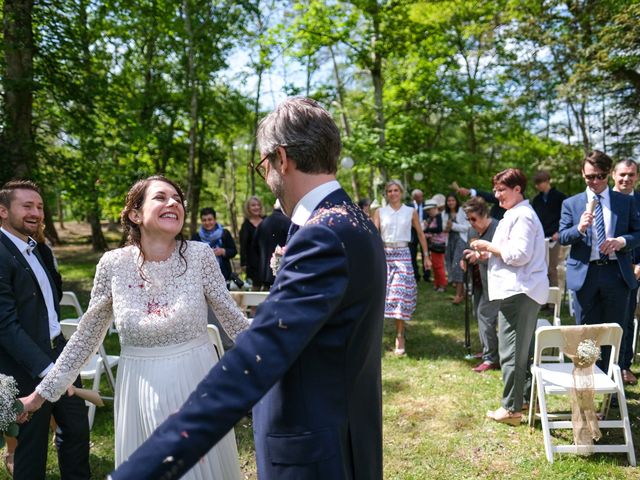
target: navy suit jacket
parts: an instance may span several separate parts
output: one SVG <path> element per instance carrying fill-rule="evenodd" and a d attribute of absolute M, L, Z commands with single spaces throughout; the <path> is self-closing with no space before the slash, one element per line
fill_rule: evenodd
<path fill-rule="evenodd" d="M 591 228 L 587 229 L 586 234 L 582 235 L 578 230 L 579 219 L 586 209 L 587 197 L 586 192 L 582 192 L 563 201 L 560 222 L 559 240 L 562 245 L 571 245 L 570 253 L 566 263 L 566 276 L 567 288 L 576 291 L 581 290 L 586 277 L 590 259 L 592 242 L 597 239 L 592 238 Z M 634 288 L 637 283 L 633 274 L 632 265 L 632 253 L 634 248 L 640 245 L 640 218 L 633 196 L 625 195 L 609 189 L 612 215 L 611 221 L 615 237 L 623 237 L 626 241 L 626 246 L 616 253 L 621 274 L 624 280 L 630 288 Z"/>
<path fill-rule="evenodd" d="M 261 480 L 351 479 L 382 480 L 381 355 L 381 341 L 386 283 L 386 266 L 382 242 L 375 226 L 340 188 L 327 196 L 287 244 L 286 253 L 268 299 L 259 306 L 250 329 L 237 337 L 236 347 L 229 351 L 202 381 L 177 414 L 172 416 L 124 463 L 112 475 L 112 479 L 163 479 L 178 478 L 200 459 L 254 405 L 253 421 L 258 472 Z"/>
<path fill-rule="evenodd" d="M 38 376 L 50 363 L 54 362 L 56 356 L 51 348 L 48 313 L 43 294 L 32 270 L 22 254 L 9 238 L 0 232 L 0 373 L 12 376 L 16 379 L 21 396 L 31 394 L 40 380 Z M 51 284 L 55 307 L 59 317 L 59 300 L 60 296 L 59 283 L 54 280 L 40 257 L 42 264 Z M 33 254 L 40 256 L 35 249 Z"/>

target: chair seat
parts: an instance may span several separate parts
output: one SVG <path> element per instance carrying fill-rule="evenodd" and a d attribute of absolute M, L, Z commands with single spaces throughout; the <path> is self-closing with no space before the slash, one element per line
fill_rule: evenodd
<path fill-rule="evenodd" d="M 538 369 L 541 373 L 542 382 L 546 393 L 551 394 L 565 394 L 574 387 L 573 372 L 574 367 L 573 363 L 555 363 L 551 364 L 544 364 L 544 368 L 532 367 L 532 372 L 534 376 Z M 594 365 L 594 391 L 598 393 L 614 393 L 618 390 L 615 382 L 609 377 L 598 367 Z"/>
<path fill-rule="evenodd" d="M 101 362 L 102 360 L 100 356 L 96 354 L 92 356 L 86 364 L 82 368 L 80 373 L 82 380 L 89 379 L 93 379 L 95 376 L 98 369 L 98 362 Z M 109 362 L 109 366 L 113 367 L 117 365 L 119 360 L 119 356 L 111 355 L 106 355 Z"/>

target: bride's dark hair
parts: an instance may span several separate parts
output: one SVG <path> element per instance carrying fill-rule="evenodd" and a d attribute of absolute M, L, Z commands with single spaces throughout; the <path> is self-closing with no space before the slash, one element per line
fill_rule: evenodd
<path fill-rule="evenodd" d="M 145 260 L 144 253 L 141 247 L 141 235 L 140 226 L 129 218 L 129 215 L 132 211 L 141 209 L 144 203 L 148 186 L 155 181 L 160 181 L 166 183 L 174 188 L 179 196 L 181 204 L 185 212 L 184 218 L 186 218 L 186 208 L 184 196 L 182 189 L 173 181 L 161 175 L 154 175 L 147 178 L 139 180 L 131 187 L 126 197 L 125 204 L 120 216 L 122 226 L 127 237 L 127 244 L 136 246 L 139 250 L 144 264 Z M 184 253 L 187 247 L 187 243 L 181 230 L 175 237 L 179 244 L 179 254 L 185 265 L 185 272 L 187 263 Z"/>

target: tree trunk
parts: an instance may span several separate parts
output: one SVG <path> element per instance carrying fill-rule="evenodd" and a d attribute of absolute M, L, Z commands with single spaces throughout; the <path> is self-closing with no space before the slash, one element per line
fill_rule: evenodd
<path fill-rule="evenodd" d="M 46 238 L 50 241 L 52 245 L 59 245 L 61 242 L 54 224 L 50 207 L 45 202 L 44 207 L 44 217 L 45 229 L 44 233 Z"/>
<path fill-rule="evenodd" d="M 33 60 L 34 48 L 32 28 L 32 20 L 33 0 L 5 0 L 3 11 L 4 57 L 5 70 L 3 76 L 5 125 L 1 148 L 3 155 L 11 161 L 4 163 L 0 174 L 2 183 L 12 177 L 28 177 L 35 168 L 35 154 L 32 119 L 33 93 Z"/>
<path fill-rule="evenodd" d="M 93 252 L 103 252 L 109 249 L 101 228 L 101 211 L 99 203 L 98 192 L 94 189 L 91 193 L 90 203 L 86 214 L 87 220 L 91 227 L 91 239 Z"/>
<path fill-rule="evenodd" d="M 194 187 L 197 180 L 196 163 L 197 134 L 198 114 L 198 104 L 199 100 L 198 95 L 197 82 L 195 76 L 195 60 L 194 43 L 195 41 L 191 21 L 191 10 L 189 0 L 183 0 L 185 29 L 187 36 L 187 79 L 186 83 L 187 87 L 190 91 L 189 138 L 187 199 L 189 205 L 195 204 L 195 197 L 196 193 Z M 197 212 L 192 211 L 190 220 L 189 231 L 194 233 L 197 228 L 198 219 Z"/>
<path fill-rule="evenodd" d="M 378 131 L 378 148 L 383 151 L 386 145 L 386 127 L 384 114 L 383 93 L 383 88 L 384 82 L 382 74 L 382 56 L 379 51 L 378 42 L 380 38 L 380 22 L 376 5 L 375 12 L 372 12 L 373 29 L 372 46 L 372 64 L 370 70 L 374 91 L 374 103 L 376 118 L 376 124 Z M 386 183 L 388 174 L 385 166 L 381 164 L 378 166 L 384 183 Z"/>
<path fill-rule="evenodd" d="M 252 140 L 250 154 L 248 164 L 248 176 L 250 183 L 250 189 L 251 195 L 255 195 L 255 172 L 253 166 L 256 158 L 257 142 L 257 132 L 259 121 L 259 106 L 261 91 L 261 86 L 264 69 L 262 62 L 260 62 L 256 73 L 258 78 L 256 92 L 256 96 L 254 102 L 254 119 Z"/>

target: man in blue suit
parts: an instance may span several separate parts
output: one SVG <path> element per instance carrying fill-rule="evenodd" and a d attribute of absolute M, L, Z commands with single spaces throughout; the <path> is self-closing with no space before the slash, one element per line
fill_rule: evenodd
<path fill-rule="evenodd" d="M 631 291 L 629 298 L 629 304 L 627 313 L 626 326 L 623 334 L 620 352 L 619 364 L 622 371 L 622 377 L 624 384 L 637 385 L 637 379 L 631 370 L 631 366 L 633 359 L 633 340 L 634 328 L 633 321 L 637 304 L 638 283 Z M 623 194 L 629 195 L 634 198 L 637 209 L 640 209 L 640 193 L 634 190 L 638 177 L 638 165 L 635 161 L 628 159 L 617 162 L 614 168 L 612 176 L 614 181 L 614 190 Z M 634 249 L 632 259 L 635 279 L 640 278 L 640 248 Z"/>
<path fill-rule="evenodd" d="M 578 306 L 577 324 L 619 323 L 624 330 L 626 324 L 628 299 L 630 292 L 637 284 L 632 268 L 632 253 L 634 248 L 640 244 L 640 219 L 633 197 L 616 192 L 608 187 L 608 178 L 613 162 L 604 152 L 594 151 L 589 153 L 583 161 L 582 174 L 587 186 L 586 191 L 566 199 L 562 204 L 559 238 L 562 245 L 572 245 L 566 264 L 566 277 L 567 287 L 575 292 Z M 609 352 L 603 351 L 599 366 L 607 365 Z"/>
<path fill-rule="evenodd" d="M 288 242 L 269 297 L 258 308 L 250 329 L 238 337 L 235 345 L 207 375 L 178 413 L 169 418 L 133 455 L 112 474 L 112 479 L 177 479 L 199 460 L 252 406 L 258 475 L 261 480 L 349 479 L 382 480 L 381 351 L 386 275 L 386 266 L 382 242 L 373 224 L 342 190 L 335 177 L 341 146 L 339 131 L 328 112 L 311 99 L 291 98 L 282 103 L 261 122 L 257 135 L 262 157 L 256 169 L 265 180 L 294 224 L 292 230 L 298 229 Z"/>

